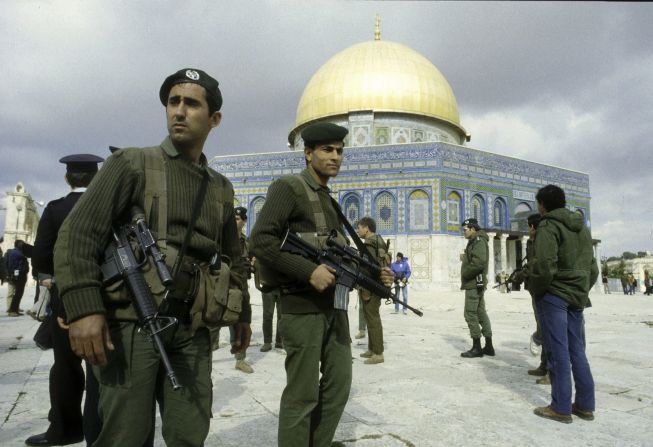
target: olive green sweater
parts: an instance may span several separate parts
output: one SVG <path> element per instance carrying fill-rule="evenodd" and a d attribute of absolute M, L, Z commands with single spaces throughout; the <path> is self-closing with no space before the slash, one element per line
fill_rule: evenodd
<path fill-rule="evenodd" d="M 269 188 L 265 203 L 258 216 L 249 240 L 251 252 L 259 262 L 278 274 L 278 279 L 286 290 L 291 289 L 293 293 L 283 293 L 281 300 L 281 312 L 286 313 L 314 313 L 327 311 L 333 308 L 334 288 L 330 288 L 319 294 L 309 283 L 310 276 L 318 266 L 302 256 L 280 250 L 281 242 L 287 228 L 296 233 L 314 233 L 317 227 L 312 209 L 302 181 L 296 176 L 286 176 L 275 181 Z M 306 168 L 300 175 L 307 180 L 309 185 L 318 195 L 328 228 L 342 232 L 337 213 L 330 200 L 329 189 L 318 184 Z"/>
<path fill-rule="evenodd" d="M 112 226 L 130 221 L 130 208 L 134 203 L 143 207 L 145 179 L 143 150 L 136 148 L 119 150 L 108 158 L 83 195 L 62 225 L 55 248 L 55 276 L 70 322 L 90 314 L 106 314 L 109 318 L 113 317 L 111 306 L 104 302 L 101 292 L 102 277 L 100 268 L 105 248 L 110 240 Z M 206 158 L 202 155 L 201 166 L 193 163 L 178 152 L 168 137 L 160 144 L 164 152 L 167 195 L 167 244 L 177 248 L 181 247 L 192 212 L 193 205 L 202 180 L 204 170 L 208 172 L 209 182 L 204 202 L 190 239 L 187 255 L 207 262 L 218 249 L 217 241 L 221 239 L 221 252 L 235 261 L 241 258 L 239 241 L 233 209 L 233 187 L 225 177 L 207 167 Z M 247 301 L 243 306 L 241 321 L 249 322 L 251 318 L 250 306 Z M 234 268 L 239 278 L 245 278 L 244 265 L 240 262 L 234 262 Z M 151 229 L 157 229 L 155 218 L 157 212 L 152 210 L 149 224 Z"/>

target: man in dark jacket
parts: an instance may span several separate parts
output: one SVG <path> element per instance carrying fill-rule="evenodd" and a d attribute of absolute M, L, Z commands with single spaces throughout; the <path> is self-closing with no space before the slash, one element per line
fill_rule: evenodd
<path fill-rule="evenodd" d="M 28 262 L 23 250 L 25 244 L 23 240 L 17 239 L 14 244 L 14 248 L 7 251 L 6 256 L 7 277 L 9 284 L 7 299 L 7 313 L 9 316 L 16 317 L 23 314 L 19 307 L 23 296 L 29 270 Z"/>
<path fill-rule="evenodd" d="M 487 286 L 488 256 L 488 236 L 479 226 L 476 218 L 465 219 L 462 226 L 464 235 L 468 242 L 464 252 L 460 256 L 461 264 L 461 290 L 465 290 L 465 303 L 464 318 L 468 325 L 473 344 L 471 349 L 460 354 L 466 358 L 481 357 L 485 355 L 494 356 L 495 352 L 492 343 L 492 333 L 490 320 L 485 309 L 484 292 Z M 480 338 L 482 334 L 485 338 L 485 345 L 481 350 Z"/>
<path fill-rule="evenodd" d="M 50 306 L 52 313 L 49 323 L 53 345 L 54 361 L 49 373 L 50 409 L 48 417 L 50 425 L 46 432 L 31 436 L 25 441 L 28 446 L 51 445 L 65 445 L 81 441 L 85 434 L 88 445 L 94 441 L 99 431 L 100 424 L 97 412 L 97 396 L 93 394 L 90 400 L 88 392 L 84 414 L 84 423 L 82 417 L 81 403 L 85 385 L 85 377 L 81 359 L 72 351 L 67 331 L 57 323 L 66 321 L 64 309 L 54 278 L 54 248 L 61 225 L 98 171 L 98 164 L 103 158 L 90 154 L 76 154 L 60 158 L 60 162 L 66 164 L 65 179 L 72 191 L 67 195 L 48 203 L 39 222 L 32 258 L 33 269 L 38 271 L 39 283 L 50 291 Z M 89 379 L 95 382 L 88 363 Z M 90 387 L 97 390 L 97 383 Z"/>
<path fill-rule="evenodd" d="M 589 364 L 585 354 L 583 308 L 590 306 L 589 291 L 598 276 L 598 267 L 594 258 L 590 231 L 585 227 L 582 216 L 565 208 L 566 202 L 564 191 L 556 185 L 547 185 L 538 191 L 536 198 L 542 219 L 538 227 L 534 245 L 534 260 L 530 273 L 529 289 L 537 301 L 538 314 L 548 357 L 548 366 L 552 389 L 552 400 L 549 406 L 535 408 L 534 413 L 539 416 L 566 423 L 572 422 L 571 413 L 585 420 L 592 420 L 595 407 L 594 384 Z M 572 405 L 572 386 L 570 378 L 573 372 L 576 391 L 575 401 Z"/>

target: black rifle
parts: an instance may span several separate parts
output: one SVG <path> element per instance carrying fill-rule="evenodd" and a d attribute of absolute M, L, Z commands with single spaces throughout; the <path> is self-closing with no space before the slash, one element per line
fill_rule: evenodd
<path fill-rule="evenodd" d="M 125 281 L 133 297 L 133 303 L 139 319 L 139 324 L 147 336 L 151 337 L 159 353 L 167 375 L 174 391 L 181 388 L 166 352 L 159 334 L 166 329 L 178 323 L 175 317 L 159 316 L 153 296 L 141 270 L 148 261 L 148 256 L 152 257 L 162 284 L 168 286 L 172 284 L 172 277 L 164 261 L 166 256 L 160 252 L 145 221 L 144 211 L 135 205 L 132 209 L 132 223 L 113 229 L 114 242 L 110 248 L 111 253 L 102 266 L 104 284 L 108 285 L 121 278 Z M 131 244 L 132 239 L 137 242 L 142 254 L 142 261 L 138 262 Z"/>
<path fill-rule="evenodd" d="M 423 316 L 422 312 L 398 300 L 389 288 L 385 286 L 377 280 L 381 272 L 381 267 L 369 261 L 360 255 L 355 249 L 341 244 L 336 241 L 337 233 L 333 229 L 326 241 L 326 248 L 319 249 L 304 240 L 296 234 L 287 230 L 281 245 L 281 250 L 302 256 L 319 265 L 324 264 L 334 269 L 336 278 L 336 286 L 334 308 L 338 309 L 347 310 L 348 298 L 348 292 L 356 286 L 360 286 L 375 295 L 401 305 L 418 315 Z"/>

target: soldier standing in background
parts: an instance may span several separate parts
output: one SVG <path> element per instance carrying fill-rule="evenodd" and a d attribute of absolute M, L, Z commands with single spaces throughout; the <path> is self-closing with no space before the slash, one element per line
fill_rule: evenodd
<path fill-rule="evenodd" d="M 381 303 L 381 298 L 360 287 L 359 294 L 362 305 L 368 333 L 368 350 L 360 355 L 366 359 L 364 364 L 376 364 L 384 362 L 383 351 L 384 353 L 383 332 L 382 323 L 379 310 Z M 365 216 L 357 223 L 357 232 L 359 236 L 364 242 L 369 252 L 377 261 L 381 267 L 388 267 L 390 263 L 390 257 L 388 253 L 388 246 L 381 236 L 376 233 L 376 224 L 373 218 Z"/>
<path fill-rule="evenodd" d="M 492 343 L 492 335 L 491 324 L 485 308 L 484 292 L 487 286 L 488 256 L 488 236 L 479 226 L 477 219 L 469 218 L 464 221 L 462 226 L 464 235 L 468 242 L 464 252 L 460 256 L 461 264 L 461 289 L 465 291 L 465 300 L 464 317 L 469 329 L 473 344 L 471 349 L 460 354 L 466 358 L 481 357 L 485 355 L 494 356 L 495 352 Z M 482 334 L 485 338 L 485 346 L 481 348 L 480 338 Z"/>

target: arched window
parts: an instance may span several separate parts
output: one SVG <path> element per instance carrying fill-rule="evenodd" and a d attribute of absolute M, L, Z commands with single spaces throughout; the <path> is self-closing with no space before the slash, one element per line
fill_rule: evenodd
<path fill-rule="evenodd" d="M 515 206 L 514 215 L 516 216 L 520 213 L 524 213 L 532 211 L 532 210 L 531 206 L 527 203 L 525 202 L 521 202 Z"/>
<path fill-rule="evenodd" d="M 409 227 L 410 231 L 424 231 L 429 229 L 429 196 L 424 190 L 415 190 L 409 194 Z"/>
<path fill-rule="evenodd" d="M 250 209 L 252 211 L 248 211 L 248 222 L 249 228 L 253 228 L 254 225 L 263 206 L 266 200 L 262 197 L 257 197 L 251 202 Z"/>
<path fill-rule="evenodd" d="M 394 232 L 395 225 L 394 224 L 396 212 L 395 198 L 388 192 L 382 192 L 376 197 L 374 211 L 374 216 L 377 226 L 377 231 L 380 232 L 384 231 L 387 232 Z"/>
<path fill-rule="evenodd" d="M 486 223 L 485 214 L 485 202 L 482 196 L 477 194 L 472 197 L 471 205 L 471 209 L 472 217 L 477 219 L 478 222 L 481 227 L 486 227 L 485 221 Z"/>
<path fill-rule="evenodd" d="M 505 216 L 506 206 L 504 200 L 499 198 L 495 200 L 493 210 L 493 226 L 497 228 L 504 228 L 505 222 Z"/>
<path fill-rule="evenodd" d="M 360 220 L 361 216 L 361 210 L 360 199 L 357 195 L 352 193 L 345 196 L 343 203 L 343 207 L 344 214 L 347 218 L 348 221 L 354 225 Z"/>
<path fill-rule="evenodd" d="M 460 232 L 461 214 L 462 209 L 461 204 L 461 196 L 457 192 L 453 191 L 448 194 L 447 199 L 447 227 L 448 231 L 453 232 Z"/>

